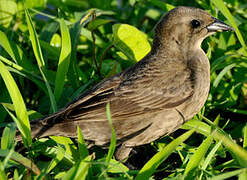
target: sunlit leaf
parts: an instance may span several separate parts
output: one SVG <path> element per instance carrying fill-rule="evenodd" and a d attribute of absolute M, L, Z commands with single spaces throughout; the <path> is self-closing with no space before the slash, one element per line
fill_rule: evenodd
<path fill-rule="evenodd" d="M 21 94 L 18 87 L 15 82 L 15 81 L 12 76 L 6 68 L 4 64 L 0 61 L 0 73 L 4 81 L 9 93 L 13 103 L 15 110 L 17 118 L 15 122 L 16 122 L 17 126 L 20 131 L 24 141 L 25 145 L 27 146 L 31 145 L 32 140 L 31 137 L 29 119 L 27 113 L 26 107 Z"/>
<path fill-rule="evenodd" d="M 137 61 L 141 60 L 151 49 L 151 47 L 147 39 L 147 35 L 140 31 L 135 27 L 127 24 L 115 24 L 113 27 L 113 42 L 115 46 L 125 54 L 128 58 L 132 60 Z"/>
<path fill-rule="evenodd" d="M 13 18 L 13 16 L 17 11 L 17 5 L 15 1 L 7 0 L 0 0 L 0 25 L 3 25 L 4 27 L 8 27 L 10 24 Z"/>

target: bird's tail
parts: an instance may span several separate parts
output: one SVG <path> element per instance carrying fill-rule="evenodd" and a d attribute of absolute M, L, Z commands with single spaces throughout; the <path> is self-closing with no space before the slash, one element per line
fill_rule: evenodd
<path fill-rule="evenodd" d="M 54 125 L 54 121 L 60 118 L 58 114 L 53 114 L 51 115 L 44 118 L 38 119 L 37 119 L 30 121 L 31 133 L 32 138 L 35 138 L 47 136 L 49 135 L 46 133 L 48 129 Z M 21 141 L 22 139 L 21 133 L 18 129 L 15 138 L 16 141 Z"/>

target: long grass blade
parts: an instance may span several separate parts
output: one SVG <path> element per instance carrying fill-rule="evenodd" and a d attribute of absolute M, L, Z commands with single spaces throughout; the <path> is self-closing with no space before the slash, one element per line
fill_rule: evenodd
<path fill-rule="evenodd" d="M 80 127 L 78 125 L 77 129 L 78 139 L 78 146 L 80 157 L 80 159 L 83 159 L 89 155 L 89 153 L 84 140 Z"/>
<path fill-rule="evenodd" d="M 62 179 L 63 180 L 69 180 L 73 179 L 78 180 L 82 180 L 86 179 L 90 165 L 90 161 L 91 161 L 93 156 L 91 155 L 89 155 L 80 162 L 73 166 L 65 175 Z"/>
<path fill-rule="evenodd" d="M 242 169 L 240 169 L 224 173 L 217 176 L 213 176 L 215 177 L 208 179 L 211 180 L 222 180 L 229 179 L 235 177 L 245 171 L 246 171 L 246 168 Z"/>
<path fill-rule="evenodd" d="M 242 167 L 247 167 L 247 151 L 243 148 L 234 142 L 227 133 L 226 133 L 220 128 L 215 125 L 211 122 L 211 128 L 214 129 L 215 129 L 215 131 L 212 135 L 214 139 L 218 141 L 222 141 L 222 143 L 229 151 L 233 153 L 234 157 L 239 163 Z M 196 129 L 196 131 L 206 136 L 209 136 L 208 132 L 203 131 L 201 128 L 202 127 L 206 127 L 203 129 L 210 129 L 210 126 L 203 122 L 199 121 L 198 122 L 196 121 L 198 123 L 192 124 L 194 123 L 185 123 L 186 125 L 186 129 Z"/>
<path fill-rule="evenodd" d="M 178 146 L 186 140 L 193 134 L 194 130 L 190 130 L 180 136 L 174 140 L 166 146 L 159 152 L 154 155 L 144 166 L 139 172 L 136 177 L 135 180 L 145 180 L 150 178 L 150 177 L 162 162 L 166 160 L 167 158 L 177 147 Z"/>
<path fill-rule="evenodd" d="M 186 167 L 184 174 L 184 179 L 193 179 L 193 177 L 195 170 L 199 165 L 201 161 L 205 155 L 208 150 L 208 149 L 213 141 L 213 137 L 211 135 L 207 137 L 199 147 L 192 157 L 190 159 Z"/>
<path fill-rule="evenodd" d="M 4 167 L 1 161 L 0 162 L 0 179 L 3 180 L 7 180 L 7 176 L 5 172 L 4 171 Z"/>
<path fill-rule="evenodd" d="M 113 126 L 112 121 L 110 110 L 110 103 L 107 103 L 106 108 L 107 116 L 110 126 L 111 126 L 112 134 L 110 145 L 106 159 L 106 163 L 109 163 L 114 153 L 116 146 L 116 135 L 115 130 Z"/>
<path fill-rule="evenodd" d="M 4 81 L 9 93 L 14 106 L 17 118 L 15 122 L 16 122 L 17 126 L 20 131 L 23 138 L 24 143 L 27 147 L 31 145 L 32 141 L 31 137 L 31 133 L 29 120 L 25 104 L 21 94 L 12 76 L 3 63 L 0 60 L 0 73 Z"/>
<path fill-rule="evenodd" d="M 45 64 L 42 53 L 40 45 L 37 34 L 35 30 L 34 25 L 33 25 L 31 17 L 28 11 L 29 10 L 25 10 L 26 19 L 28 26 L 28 28 L 32 45 L 33 49 L 36 59 L 40 72 L 45 82 L 48 92 L 51 104 L 51 106 L 54 113 L 55 111 L 56 113 L 57 109 L 55 98 L 52 92 L 49 82 L 48 82 L 46 77 L 44 73 Z"/>
<path fill-rule="evenodd" d="M 71 49 L 71 41 L 68 27 L 66 25 L 63 19 L 61 19 L 60 22 L 60 26 L 62 38 L 62 46 L 59 60 L 58 67 L 56 75 L 55 86 L 54 94 L 56 101 L 57 103 L 62 94 L 63 88 L 65 83 L 66 75 L 68 71 L 70 63 Z"/>
<path fill-rule="evenodd" d="M 11 154 L 11 155 L 10 159 L 15 161 L 23 165 L 27 168 L 31 170 L 37 175 L 41 174 L 40 173 L 40 171 L 38 167 L 30 160 L 18 153 L 14 151 Z M 0 149 L 0 156 L 2 157 L 6 157 L 10 154 L 10 150 L 4 150 Z"/>

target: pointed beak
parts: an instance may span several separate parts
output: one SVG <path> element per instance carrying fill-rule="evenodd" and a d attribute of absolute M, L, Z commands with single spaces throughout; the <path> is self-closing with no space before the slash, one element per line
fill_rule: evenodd
<path fill-rule="evenodd" d="M 215 18 L 214 17 L 214 22 L 213 22 L 206 27 L 209 33 L 210 32 L 215 32 L 230 31 L 234 31 L 234 28 L 219 20 Z"/>

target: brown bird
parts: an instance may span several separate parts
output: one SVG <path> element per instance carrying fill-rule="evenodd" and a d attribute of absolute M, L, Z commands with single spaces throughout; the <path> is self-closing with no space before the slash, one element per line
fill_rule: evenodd
<path fill-rule="evenodd" d="M 116 155 L 118 159 L 123 159 L 127 157 L 133 147 L 149 143 L 176 130 L 185 122 L 193 117 L 203 107 L 208 95 L 210 84 L 210 65 L 207 57 L 200 46 L 202 41 L 208 36 L 218 31 L 224 31 L 233 30 L 233 28 L 221 21 L 213 17 L 208 13 L 200 9 L 189 7 L 177 7 L 167 13 L 158 23 L 155 28 L 155 33 L 151 52 L 140 61 L 131 67 L 116 75 L 100 83 L 80 96 L 58 112 L 43 119 L 37 120 L 31 122 L 32 137 L 41 137 L 53 135 L 76 137 L 77 125 L 81 128 L 84 138 L 91 143 L 100 146 L 105 146 L 109 144 L 111 137 L 111 129 L 106 114 L 106 105 L 109 101 L 113 123 L 116 133 L 118 143 L 122 145 L 118 150 Z"/>

